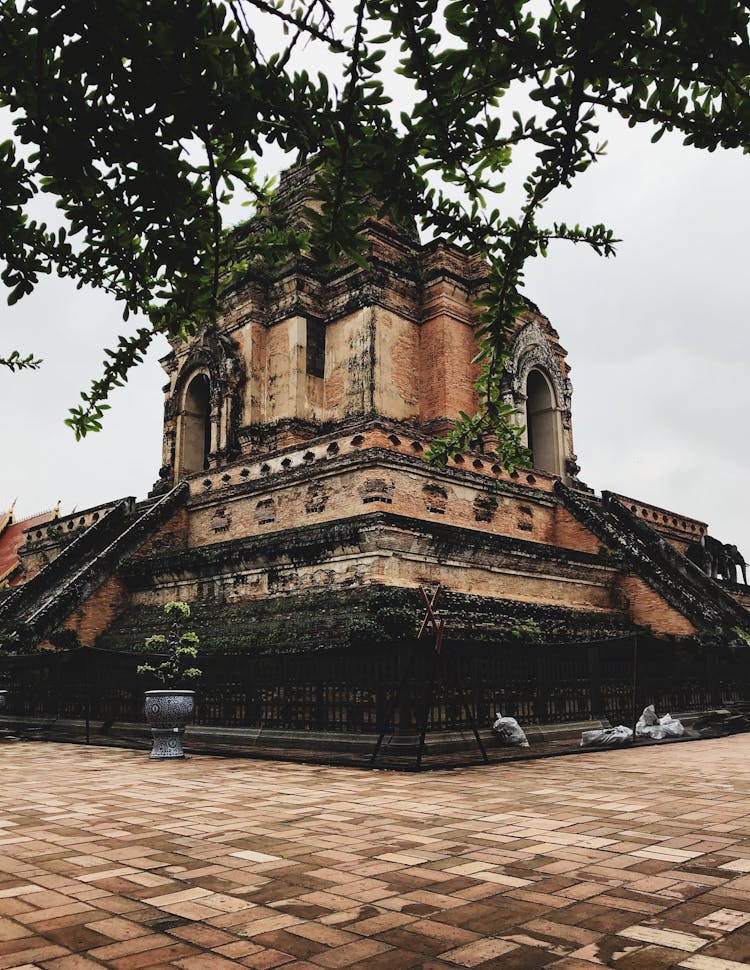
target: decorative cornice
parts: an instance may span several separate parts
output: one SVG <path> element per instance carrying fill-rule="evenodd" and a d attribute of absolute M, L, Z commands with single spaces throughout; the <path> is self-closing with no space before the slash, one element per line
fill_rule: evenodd
<path fill-rule="evenodd" d="M 131 558 L 123 563 L 121 573 L 132 588 L 149 588 L 160 576 L 179 577 L 193 575 L 200 576 L 219 570 L 223 572 L 256 564 L 261 558 L 273 569 L 285 564 L 316 565 L 342 548 L 365 552 L 379 548 L 376 534 L 396 533 L 410 536 L 409 550 L 418 537 L 435 544 L 442 554 L 452 553 L 469 559 L 482 558 L 493 563 L 499 554 L 521 559 L 514 566 L 523 570 L 523 563 L 536 564 L 533 571 L 542 571 L 552 564 L 594 568 L 609 577 L 617 568 L 598 555 L 570 550 L 518 538 L 493 534 L 460 526 L 423 520 L 388 512 L 378 511 L 341 519 L 211 544 L 178 552 L 157 553 L 141 559 Z M 386 548 L 394 548 L 389 541 Z"/>

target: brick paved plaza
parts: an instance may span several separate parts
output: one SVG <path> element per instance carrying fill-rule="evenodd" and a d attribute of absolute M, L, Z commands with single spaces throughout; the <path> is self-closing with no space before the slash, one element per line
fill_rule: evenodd
<path fill-rule="evenodd" d="M 479 967 L 585 969 L 603 965 L 625 970 L 678 967 L 688 970 L 736 970 L 750 962 L 750 735 L 726 739 L 418 775 L 203 757 L 179 763 L 152 763 L 140 752 L 57 744 L 4 742 L 1 747 L 0 968 L 79 970 L 96 967 L 202 970 L 242 967 L 336 968 Z"/>

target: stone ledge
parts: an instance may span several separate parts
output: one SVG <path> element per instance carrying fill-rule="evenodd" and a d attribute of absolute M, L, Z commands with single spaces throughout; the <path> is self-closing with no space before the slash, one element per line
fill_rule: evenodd
<path fill-rule="evenodd" d="M 160 574 L 181 575 L 220 563 L 223 569 L 254 563 L 258 557 L 274 564 L 313 565 L 326 560 L 335 549 L 345 547 L 365 552 L 385 547 L 373 534 L 386 534 L 412 536 L 412 541 L 438 542 L 442 554 L 447 546 L 454 550 L 465 550 L 475 560 L 481 553 L 493 559 L 501 553 L 519 556 L 530 562 L 566 564 L 594 568 L 608 574 L 615 574 L 619 566 L 598 555 L 446 523 L 433 522 L 395 513 L 376 511 L 308 525 L 214 543 L 179 552 L 155 553 L 143 558 L 129 558 L 122 564 L 121 573 L 131 588 L 148 588 Z"/>
<path fill-rule="evenodd" d="M 367 757 L 374 749 L 379 735 L 372 733 L 358 733 L 286 730 L 248 727 L 240 728 L 193 725 L 188 726 L 184 745 L 187 751 L 191 749 L 191 743 L 202 751 L 214 751 L 251 749 L 258 752 L 282 749 L 304 750 L 324 755 L 341 753 Z M 86 736 L 86 720 L 76 719 L 1 716 L 0 730 L 12 730 L 21 733 L 80 739 Z M 579 740 L 582 731 L 610 726 L 605 719 L 583 722 L 522 726 L 531 744 Z M 146 747 L 150 742 L 150 728 L 143 722 L 115 722 L 111 724 L 91 721 L 89 726 L 90 736 L 100 742 L 105 739 L 114 742 L 141 742 Z M 474 734 L 470 731 L 428 732 L 425 738 L 426 754 L 460 754 L 477 750 Z M 383 748 L 400 756 L 416 756 L 420 739 L 417 733 L 411 732 L 401 737 L 386 735 Z M 490 728 L 482 728 L 479 732 L 484 744 L 494 750 L 508 747 L 499 744 Z"/>

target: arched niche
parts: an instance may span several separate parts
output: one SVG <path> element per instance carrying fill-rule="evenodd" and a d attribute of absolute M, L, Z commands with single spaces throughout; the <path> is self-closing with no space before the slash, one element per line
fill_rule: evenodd
<path fill-rule="evenodd" d="M 208 376 L 203 373 L 198 373 L 190 380 L 185 389 L 182 408 L 179 416 L 180 422 L 179 434 L 180 444 L 179 479 L 208 468 L 208 460 L 211 449 L 211 385 Z"/>
<path fill-rule="evenodd" d="M 560 420 L 552 385 L 548 377 L 540 369 L 532 368 L 528 374 L 526 385 L 526 424 L 528 445 L 532 453 L 532 462 L 534 469 L 556 475 L 563 475 Z"/>

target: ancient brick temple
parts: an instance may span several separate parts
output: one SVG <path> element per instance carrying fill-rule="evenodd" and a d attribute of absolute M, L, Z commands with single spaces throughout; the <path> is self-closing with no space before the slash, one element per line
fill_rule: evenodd
<path fill-rule="evenodd" d="M 351 644 L 362 630 L 384 635 L 417 585 L 444 585 L 454 624 L 463 635 L 502 640 L 509 630 L 533 620 L 548 639 L 603 637 L 645 627 L 669 636 L 750 628 L 746 587 L 710 579 L 681 554 L 706 535 L 706 523 L 612 492 L 597 496 L 579 480 L 573 441 L 570 370 L 556 331 L 533 304 L 520 316 L 503 379 L 504 398 L 515 406 L 533 454 L 533 469 L 508 474 L 494 461 L 491 439 L 439 469 L 422 458 L 429 443 L 459 412 L 474 412 L 476 298 L 485 287 L 486 265 L 441 241 L 421 245 L 413 229 L 376 221 L 368 222 L 369 268 L 348 263 L 326 268 L 305 256 L 271 272 L 250 274 L 230 292 L 219 324 L 174 347 L 162 362 L 166 372 L 163 459 L 157 484 L 148 500 L 121 499 L 56 521 L 54 528 L 29 528 L 18 554 L 25 582 L 0 600 L 0 629 L 17 631 L 27 643 L 79 642 L 123 647 L 157 626 L 160 604 L 178 598 L 191 602 L 208 648 L 268 649 Z M 270 214 L 296 225 L 304 220 L 310 185 L 305 170 L 284 175 Z"/>

